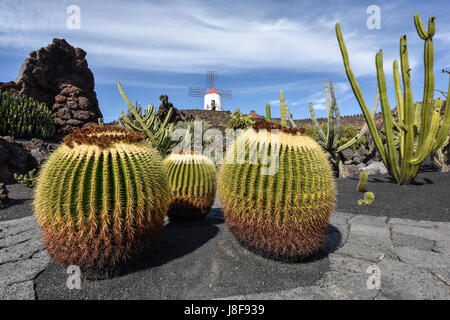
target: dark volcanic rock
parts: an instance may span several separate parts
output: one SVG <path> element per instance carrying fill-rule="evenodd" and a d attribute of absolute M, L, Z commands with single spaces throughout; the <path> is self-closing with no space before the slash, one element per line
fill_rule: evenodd
<path fill-rule="evenodd" d="M 169 123 L 176 123 L 179 121 L 184 121 L 185 119 L 183 115 L 178 109 L 173 106 L 173 104 L 168 101 L 168 96 L 166 95 L 161 95 L 159 99 L 160 99 L 162 103 L 161 104 L 156 114 L 160 121 L 164 121 L 170 109 L 173 108 L 173 110 L 170 120 L 169 118 Z"/>
<path fill-rule="evenodd" d="M 32 52 L 24 62 L 15 81 L 0 84 L 0 91 L 12 91 L 26 95 L 46 104 L 54 112 L 57 129 L 60 134 L 68 134 L 78 127 L 82 127 L 90 123 L 97 123 L 97 119 L 102 117 L 94 88 L 94 77 L 85 58 L 86 52 L 79 48 L 74 48 L 63 39 L 54 39 L 51 45 Z"/>
<path fill-rule="evenodd" d="M 10 183 L 15 182 L 14 173 L 22 174 L 26 174 L 30 171 L 38 167 L 38 163 L 29 151 L 21 144 L 16 142 L 10 137 L 0 137 L 0 180 L 6 183 Z"/>
<path fill-rule="evenodd" d="M 52 145 L 45 142 L 39 139 L 35 138 L 33 138 L 30 142 L 25 145 L 25 147 L 31 154 L 39 165 L 41 165 L 47 160 L 50 155 L 55 149 Z"/>
<path fill-rule="evenodd" d="M 8 190 L 6 189 L 6 185 L 2 182 L 0 182 L 0 209 L 6 208 L 8 205 Z"/>

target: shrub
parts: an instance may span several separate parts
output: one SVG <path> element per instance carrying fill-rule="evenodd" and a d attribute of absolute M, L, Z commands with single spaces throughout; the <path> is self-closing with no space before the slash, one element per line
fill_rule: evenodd
<path fill-rule="evenodd" d="M 254 121 L 252 119 L 250 115 L 243 115 L 240 111 L 238 107 L 232 115 L 231 114 L 231 119 L 229 120 L 228 127 L 235 130 L 240 129 L 246 129 L 253 125 Z"/>
<path fill-rule="evenodd" d="M 4 136 L 8 135 L 17 138 L 48 138 L 53 136 L 56 130 L 52 114 L 44 103 L 40 103 L 33 99 L 22 95 L 9 92 L 0 92 L 0 135 Z"/>

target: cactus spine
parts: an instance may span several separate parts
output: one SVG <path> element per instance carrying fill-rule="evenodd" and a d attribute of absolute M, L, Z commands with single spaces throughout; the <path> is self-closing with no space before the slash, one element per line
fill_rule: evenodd
<path fill-rule="evenodd" d="M 156 116 L 154 112 L 154 105 L 149 105 L 142 115 L 142 107 L 137 104 L 134 107 L 123 90 L 123 89 L 119 81 L 118 83 L 118 87 L 121 94 L 129 109 L 127 116 L 121 109 L 120 112 L 122 118 L 119 122 L 121 126 L 130 129 L 140 132 L 146 135 L 148 140 L 152 143 L 153 147 L 157 149 L 163 156 L 167 154 L 176 142 L 177 141 L 172 141 L 172 135 L 174 127 L 172 123 L 168 123 L 174 109 L 170 109 L 166 117 L 162 123 Z"/>
<path fill-rule="evenodd" d="M 326 157 L 318 144 L 310 138 L 299 134 L 298 130 L 285 128 L 279 125 L 261 121 L 239 136 L 227 153 L 219 175 L 218 190 L 226 222 L 237 239 L 246 245 L 268 256 L 290 260 L 308 256 L 319 248 L 324 240 L 328 219 L 335 205 L 335 189 L 332 171 Z M 269 166 L 257 160 L 256 155 L 270 155 L 278 157 Z M 268 167 L 278 168 L 272 174 L 262 171 Z M 270 130 L 264 132 L 264 126 Z"/>
<path fill-rule="evenodd" d="M 420 112 L 415 112 L 413 95 L 411 85 L 406 34 L 400 38 L 400 62 L 404 91 L 402 96 L 397 59 L 393 64 L 393 75 L 398 115 L 398 123 L 393 118 L 391 112 L 386 90 L 386 81 L 383 66 L 383 60 L 382 49 L 376 54 L 377 81 L 380 92 L 384 130 L 387 142 L 383 143 L 376 129 L 375 124 L 365 103 L 363 95 L 350 67 L 348 55 L 339 24 L 336 24 L 336 33 L 342 55 L 347 76 L 350 82 L 374 141 L 376 147 L 387 169 L 396 182 L 400 184 L 410 184 L 416 176 L 422 162 L 428 157 L 436 152 L 445 143 L 450 125 L 450 102 L 447 98 L 444 115 L 442 119 L 440 115 L 443 102 L 438 98 L 433 103 L 434 89 L 434 73 L 433 68 L 434 52 L 432 38 L 435 32 L 435 17 L 430 17 L 428 24 L 428 30 L 425 29 L 419 15 L 415 13 L 414 20 L 416 29 L 419 35 L 425 42 L 424 53 L 425 69 L 424 92 Z M 394 141 L 394 130 L 399 131 L 399 142 L 397 147 Z M 420 118 L 420 129 L 414 127 L 414 122 Z"/>
<path fill-rule="evenodd" d="M 50 157 L 43 167 L 39 176 L 34 198 L 35 217 L 42 228 L 45 246 L 49 254 L 59 263 L 65 266 L 73 264 L 79 266 L 82 270 L 93 271 L 114 269 L 130 257 L 141 253 L 158 235 L 163 227 L 163 221 L 167 211 L 170 191 L 167 178 L 160 155 L 150 145 L 142 134 L 119 127 L 107 127 L 91 126 L 77 131 L 65 137 L 64 142 Z"/>
<path fill-rule="evenodd" d="M 330 87 L 328 90 L 328 83 L 327 78 L 324 78 L 324 83 L 326 102 L 326 106 L 328 121 L 328 128 L 326 136 L 316 117 L 312 103 L 309 106 L 310 113 L 314 126 L 319 134 L 319 138 L 318 142 L 327 153 L 329 154 L 335 168 L 339 168 L 339 164 L 341 161 L 339 157 L 339 153 L 349 148 L 354 144 L 361 140 L 367 131 L 368 128 L 366 124 L 355 137 L 343 145 L 341 141 L 342 131 L 342 120 L 336 100 L 333 83 L 330 83 Z M 377 109 L 379 98 L 379 94 L 377 89 L 375 100 L 370 115 L 373 119 Z M 330 92 L 331 94 L 331 104 L 330 101 Z"/>
<path fill-rule="evenodd" d="M 202 155 L 196 154 L 170 154 L 164 161 L 168 176 L 171 189 L 171 197 L 168 214 L 170 218 L 202 218 L 209 212 L 214 202 L 216 191 L 216 171 L 214 163 L 208 158 Z"/>

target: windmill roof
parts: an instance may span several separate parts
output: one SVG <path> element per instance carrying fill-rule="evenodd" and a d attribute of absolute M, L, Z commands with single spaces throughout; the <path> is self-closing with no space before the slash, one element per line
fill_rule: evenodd
<path fill-rule="evenodd" d="M 219 92 L 217 92 L 214 88 L 210 88 L 208 92 L 205 94 L 212 94 L 212 93 L 220 95 Z"/>

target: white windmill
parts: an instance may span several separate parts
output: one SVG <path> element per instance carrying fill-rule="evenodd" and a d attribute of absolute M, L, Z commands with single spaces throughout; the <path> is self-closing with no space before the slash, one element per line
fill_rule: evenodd
<path fill-rule="evenodd" d="M 194 97 L 204 97 L 204 110 L 213 110 L 222 111 L 222 100 L 232 100 L 232 94 L 231 90 L 216 89 L 217 71 L 207 71 L 206 76 L 206 87 L 189 86 L 189 96 Z"/>

